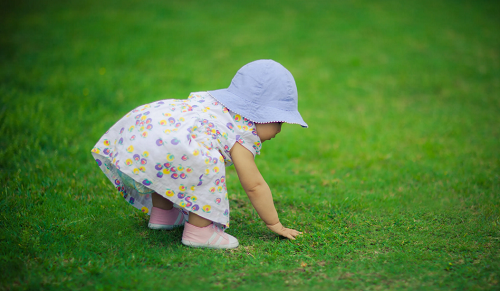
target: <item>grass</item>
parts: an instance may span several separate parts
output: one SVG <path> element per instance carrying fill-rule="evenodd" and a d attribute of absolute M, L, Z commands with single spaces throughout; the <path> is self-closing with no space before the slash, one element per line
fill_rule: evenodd
<path fill-rule="evenodd" d="M 236 3 L 229 1 L 86 1 L 5 1 L 0 4 L 0 179 L 0 290 L 186 289 L 287 290 L 494 290 L 500 288 L 500 130 L 500 71 L 499 4 L 494 1 L 256 1 Z M 286 124 L 277 139 L 265 144 L 257 163 L 272 188 L 282 223 L 306 232 L 296 241 L 283 240 L 267 230 L 242 191 L 233 168 L 227 169 L 232 212 L 230 233 L 239 239 L 241 246 L 237 250 L 221 251 L 188 248 L 180 245 L 182 230 L 160 232 L 147 229 L 147 217 L 126 204 L 94 164 L 89 150 L 108 127 L 135 106 L 165 98 L 186 98 L 190 92 L 227 87 L 237 68 L 258 58 L 272 58 L 284 64 L 296 77 L 300 99 L 299 108 L 310 129 Z"/>

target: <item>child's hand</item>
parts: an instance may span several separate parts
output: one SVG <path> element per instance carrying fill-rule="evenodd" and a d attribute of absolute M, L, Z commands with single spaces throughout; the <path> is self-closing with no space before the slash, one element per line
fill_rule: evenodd
<path fill-rule="evenodd" d="M 279 221 L 277 224 L 271 225 L 267 225 L 268 228 L 272 231 L 280 235 L 288 238 L 294 240 L 297 235 L 301 234 L 303 233 L 296 230 L 287 228 L 285 228 Z"/>

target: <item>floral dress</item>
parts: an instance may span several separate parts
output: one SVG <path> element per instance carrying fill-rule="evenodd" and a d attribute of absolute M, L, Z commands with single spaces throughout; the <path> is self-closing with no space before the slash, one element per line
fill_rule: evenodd
<path fill-rule="evenodd" d="M 152 206 L 151 194 L 155 192 L 170 200 L 177 207 L 184 209 L 184 213 L 192 212 L 225 227 L 229 227 L 229 204 L 225 178 L 225 166 L 232 165 L 230 150 L 237 141 L 255 155 L 260 154 L 261 142 L 257 134 L 254 122 L 230 111 L 207 92 L 190 93 L 189 99 L 175 100 L 163 100 L 140 106 L 124 116 L 103 135 L 92 150 L 92 155 L 103 172 L 130 204 L 149 214 Z"/>

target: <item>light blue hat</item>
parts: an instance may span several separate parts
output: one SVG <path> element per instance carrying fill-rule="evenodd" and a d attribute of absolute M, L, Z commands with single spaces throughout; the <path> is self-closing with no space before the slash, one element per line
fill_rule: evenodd
<path fill-rule="evenodd" d="M 304 127 L 308 127 L 298 111 L 298 97 L 296 85 L 293 76 L 287 69 L 277 62 L 272 60 L 257 60 L 243 66 L 236 74 L 232 80 L 229 88 L 210 91 L 208 93 L 230 110 L 254 122 L 259 123 L 284 122 L 292 124 L 299 124 Z"/>

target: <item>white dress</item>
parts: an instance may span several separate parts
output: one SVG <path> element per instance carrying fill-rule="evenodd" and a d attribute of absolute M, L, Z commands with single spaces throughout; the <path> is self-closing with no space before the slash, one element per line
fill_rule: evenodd
<path fill-rule="evenodd" d="M 232 165 L 230 150 L 237 141 L 255 155 L 260 154 L 261 142 L 257 134 L 254 122 L 230 111 L 206 92 L 190 93 L 189 99 L 173 100 L 162 100 L 141 106 L 133 110 L 122 118 L 103 135 L 91 151 L 101 169 L 128 202 L 149 215 L 152 206 L 151 193 L 155 192 L 170 200 L 178 207 L 220 224 L 225 227 L 229 227 L 229 204 L 225 178 L 225 166 Z"/>

